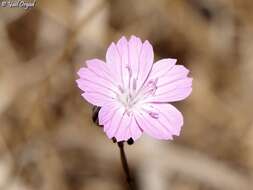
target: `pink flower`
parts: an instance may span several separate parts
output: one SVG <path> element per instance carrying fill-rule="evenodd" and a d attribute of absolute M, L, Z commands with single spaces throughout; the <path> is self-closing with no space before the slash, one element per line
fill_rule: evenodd
<path fill-rule="evenodd" d="M 154 54 L 152 46 L 148 41 L 143 42 L 138 38 L 132 35 L 129 41 L 123 36 L 116 44 L 112 43 L 109 47 L 106 54 L 106 62 L 98 59 L 93 59 L 86 61 L 87 67 L 81 68 L 78 72 L 80 79 L 77 80 L 78 87 L 85 92 L 81 95 L 90 103 L 101 107 L 98 116 L 99 120 L 99 124 L 104 126 L 103 129 L 109 138 L 115 137 L 117 141 L 122 141 L 130 139 L 136 140 L 141 136 L 143 132 L 157 139 L 173 139 L 173 135 L 179 135 L 183 122 L 183 115 L 173 106 L 168 103 L 182 100 L 189 96 L 192 90 L 192 78 L 187 77 L 189 70 L 181 65 L 176 65 L 176 59 L 162 59 L 153 64 L 154 58 Z"/>

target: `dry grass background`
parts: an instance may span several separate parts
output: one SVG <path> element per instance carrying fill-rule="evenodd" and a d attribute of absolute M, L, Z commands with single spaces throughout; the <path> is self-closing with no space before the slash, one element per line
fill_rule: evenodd
<path fill-rule="evenodd" d="M 108 45 L 111 41 L 115 41 L 121 36 L 134 34 L 153 43 L 157 59 L 164 57 L 176 57 L 180 63 L 190 68 L 194 79 L 192 96 L 185 101 L 176 103 L 185 116 L 185 124 L 181 136 L 171 142 L 157 141 L 145 136 L 132 145 L 126 148 L 137 190 L 251 190 L 253 186 L 253 125 L 252 112 L 253 100 L 253 4 L 251 0 L 105 0 L 54 0 L 37 1 L 36 7 L 29 10 L 0 8 L 0 178 L 0 190 L 122 190 L 127 188 L 121 167 L 117 146 L 107 139 L 102 131 L 91 122 L 91 107 L 81 97 L 75 83 L 77 69 L 81 67 L 86 59 L 97 57 L 103 59 Z"/>

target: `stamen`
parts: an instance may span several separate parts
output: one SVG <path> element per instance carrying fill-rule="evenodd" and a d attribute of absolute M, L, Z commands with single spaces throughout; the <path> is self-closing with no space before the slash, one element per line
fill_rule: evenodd
<path fill-rule="evenodd" d="M 157 89 L 156 85 L 155 87 L 149 90 L 148 93 L 149 94 L 153 96 L 154 96 L 155 93 Z"/>
<path fill-rule="evenodd" d="M 137 86 L 137 82 L 136 78 L 133 77 L 129 79 L 129 81 L 132 85 L 128 88 L 130 89 L 125 89 L 120 85 L 118 85 L 118 88 L 121 94 L 118 95 L 118 98 L 125 108 L 128 115 L 131 114 L 132 110 L 132 108 L 134 108 L 138 102 L 143 100 L 150 96 L 154 96 L 155 93 L 157 89 L 157 86 L 158 78 L 147 81 L 145 85 L 136 93 Z M 159 114 L 155 112 L 148 111 L 149 115 L 153 118 L 158 120 Z M 128 66 L 127 68 L 129 69 L 129 73 L 131 73 L 131 70 Z"/>
<path fill-rule="evenodd" d="M 136 90 L 136 78 L 134 78 L 133 81 L 133 90 Z"/>
<path fill-rule="evenodd" d="M 156 87 L 157 81 L 158 83 L 158 79 L 157 77 L 154 81 L 153 79 L 149 81 L 148 80 L 147 87 L 151 87 L 152 88 Z"/>
<path fill-rule="evenodd" d="M 149 114 L 152 118 L 157 119 L 159 118 L 159 114 L 155 112 L 151 112 L 153 111 L 149 112 Z"/>
<path fill-rule="evenodd" d="M 154 95 L 157 89 L 157 85 L 158 79 L 157 77 L 156 79 L 151 81 L 152 83 L 151 87 L 150 85 L 151 88 L 149 92 L 152 96 Z"/>
<path fill-rule="evenodd" d="M 145 88 L 144 86 L 143 95 L 152 95 L 152 97 L 155 93 L 157 89 L 156 83 L 157 85 L 158 77 L 157 79 L 148 81 L 147 85 L 146 86 Z"/>
<path fill-rule="evenodd" d="M 126 66 L 126 67 L 129 73 L 129 77 L 131 78 L 132 74 L 132 70 L 129 64 L 127 65 Z"/>
<path fill-rule="evenodd" d="M 124 67 L 128 70 L 129 76 L 128 83 L 128 87 L 131 94 L 130 80 L 131 82 L 132 74 L 132 70 L 129 64 L 128 64 Z"/>
<path fill-rule="evenodd" d="M 127 114 L 129 117 L 132 116 L 132 112 L 129 110 L 127 110 Z"/>
<path fill-rule="evenodd" d="M 122 94 L 123 92 L 124 94 L 124 89 L 119 85 L 118 84 L 118 88 Z"/>

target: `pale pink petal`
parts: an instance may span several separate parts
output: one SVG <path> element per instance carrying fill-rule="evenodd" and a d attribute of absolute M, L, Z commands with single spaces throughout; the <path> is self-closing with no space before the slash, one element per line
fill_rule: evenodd
<path fill-rule="evenodd" d="M 172 134 L 177 136 L 180 134 L 181 128 L 183 125 L 183 117 L 180 111 L 178 111 L 175 107 L 170 104 L 159 103 L 161 104 L 150 104 L 145 106 L 150 108 L 147 108 L 157 113 L 157 119 L 158 119 L 160 123 L 162 123 L 164 127 L 168 129 L 171 133 Z"/>
<path fill-rule="evenodd" d="M 135 118 L 132 116 L 128 116 L 126 113 L 123 117 L 121 124 L 116 132 L 114 136 L 115 137 L 117 141 L 126 141 L 131 138 L 135 141 L 141 136 L 143 131 L 140 128 L 136 122 Z"/>
<path fill-rule="evenodd" d="M 129 62 L 132 72 L 132 74 L 133 78 L 137 79 L 138 77 L 138 73 L 140 61 L 140 56 L 142 48 L 142 43 L 141 39 L 135 36 L 131 36 L 130 40 L 129 41 Z"/>
<path fill-rule="evenodd" d="M 84 68 L 79 69 L 79 71 L 77 72 L 81 79 L 85 80 L 91 83 L 96 83 L 116 91 L 118 90 L 117 85 L 114 78 L 112 77 L 115 76 L 111 74 L 106 64 L 102 61 L 98 59 L 93 59 L 91 60 L 87 60 L 86 62 L 86 66 L 87 64 L 88 68 L 82 67 Z"/>
<path fill-rule="evenodd" d="M 93 93 L 98 92 L 106 94 L 111 97 L 115 99 L 116 97 L 117 91 L 116 91 L 117 89 L 114 90 L 114 89 L 107 86 L 101 80 L 99 81 L 92 81 L 84 78 L 84 79 L 81 78 L 76 80 L 78 87 L 85 92 L 89 92 Z"/>
<path fill-rule="evenodd" d="M 176 80 L 166 83 L 162 84 L 164 85 L 159 85 L 158 83 L 157 89 L 155 95 L 158 96 L 167 95 L 165 96 L 169 95 L 169 94 L 172 90 L 174 95 L 175 92 L 173 91 L 176 89 L 187 89 L 191 88 L 192 84 L 192 78 L 186 77 L 185 78 Z"/>
<path fill-rule="evenodd" d="M 121 141 L 125 140 L 125 141 L 131 138 L 136 141 L 142 135 L 142 131 L 138 125 L 133 117 L 130 117 L 126 114 L 123 115 L 122 112 L 117 117 L 120 119 L 122 113 L 123 117 L 122 115 L 121 121 L 118 120 L 118 126 L 116 125 L 112 125 L 112 117 L 116 117 L 119 112 L 120 108 L 116 106 L 115 105 L 113 109 L 112 105 L 111 107 L 102 107 L 99 113 L 99 119 L 100 125 L 104 125 L 104 130 L 109 138 L 115 137 L 118 142 Z"/>
<path fill-rule="evenodd" d="M 110 120 L 111 120 L 116 111 L 120 109 L 121 105 L 117 102 L 110 102 L 112 103 L 108 103 L 104 105 L 101 108 L 98 114 L 99 121 L 99 125 L 105 125 Z M 105 126 L 104 129 L 105 130 L 106 130 Z"/>
<path fill-rule="evenodd" d="M 133 119 L 131 124 L 129 128 L 130 136 L 135 142 L 138 138 L 140 138 L 143 132 L 142 130 L 138 125 L 133 115 L 132 118 L 133 116 L 132 120 Z"/>
<path fill-rule="evenodd" d="M 106 55 L 106 62 L 108 65 L 108 69 L 109 67 L 110 71 L 114 76 L 116 80 L 115 81 L 118 85 L 123 86 L 123 82 L 122 69 L 121 71 L 122 65 L 122 61 L 121 57 L 119 53 L 119 51 L 115 43 L 113 42 L 108 48 Z"/>
<path fill-rule="evenodd" d="M 125 140 L 125 141 L 129 139 L 130 138 L 129 127 L 130 127 L 132 118 L 126 114 L 124 114 L 120 123 L 120 125 L 119 125 L 117 130 L 112 132 L 114 133 L 110 135 L 114 137 L 115 137 L 118 142 L 121 141 Z M 109 134 L 109 131 L 108 132 Z"/>
<path fill-rule="evenodd" d="M 173 139 L 171 131 L 168 130 L 165 125 L 166 123 L 165 124 L 161 122 L 159 118 L 152 117 L 147 111 L 142 111 L 139 113 L 135 113 L 135 118 L 140 128 L 146 133 L 152 137 L 159 139 Z"/>
<path fill-rule="evenodd" d="M 129 84 L 130 75 L 132 74 L 129 62 L 129 52 L 128 43 L 127 39 L 123 36 L 117 43 L 117 48 L 121 58 L 121 62 L 119 63 L 121 67 L 120 70 L 122 78 L 123 84 L 123 88 L 127 87 L 128 89 L 130 82 Z"/>
<path fill-rule="evenodd" d="M 111 122 L 109 122 L 104 125 L 109 125 L 104 127 L 108 130 L 105 130 L 105 131 L 108 137 L 110 138 L 114 137 L 117 131 L 121 125 L 123 118 L 123 117 L 125 114 L 125 109 L 122 107 L 120 107 L 113 115 L 110 121 Z"/>
<path fill-rule="evenodd" d="M 146 80 L 148 76 L 149 75 L 153 64 L 154 56 L 152 45 L 147 41 L 145 41 L 142 47 L 139 59 L 138 74 L 137 85 L 137 89 L 141 87 Z"/>
<path fill-rule="evenodd" d="M 151 102 L 173 102 L 185 99 L 187 97 L 191 94 L 192 88 L 192 78 L 188 77 L 187 76 L 189 72 L 190 71 L 183 66 L 181 65 L 175 65 L 166 72 L 168 73 L 163 73 L 162 75 L 158 77 L 157 86 L 154 96 L 151 96 L 144 101 Z M 149 77 L 151 78 L 154 76 L 152 75 Z"/>
<path fill-rule="evenodd" d="M 175 64 L 176 64 L 177 60 L 175 59 L 165 58 L 167 59 L 162 59 L 154 63 L 153 68 L 152 66 L 152 70 L 149 77 L 150 78 L 154 79 L 160 77 L 158 78 L 165 76 L 163 75 L 167 75 L 168 72 L 172 69 Z"/>
<path fill-rule="evenodd" d="M 117 86 L 115 74 L 114 76 L 113 74 L 106 63 L 104 61 L 97 59 L 90 59 L 92 60 L 88 60 L 87 59 L 86 64 L 90 71 L 94 72 L 97 75 L 101 76 L 107 80 L 112 84 L 115 86 Z"/>
<path fill-rule="evenodd" d="M 141 39 L 135 36 L 131 36 L 131 37 L 128 44 L 129 50 L 129 64 L 132 77 L 131 76 L 130 83 L 130 87 L 129 87 L 131 91 L 136 88 L 137 88 L 137 86 L 136 82 L 138 78 L 140 67 L 140 56 L 143 44 L 142 43 Z"/>
<path fill-rule="evenodd" d="M 100 107 L 109 102 L 113 102 L 116 100 L 112 98 L 105 94 L 98 92 L 86 92 L 81 95 L 83 96 L 85 100 L 94 105 L 99 106 L 100 106 Z"/>
<path fill-rule="evenodd" d="M 86 61 L 88 68 L 82 67 L 78 72 L 78 76 L 79 74 L 80 78 L 76 80 L 77 84 L 80 89 L 84 91 L 85 92 L 81 95 L 90 103 L 98 106 L 102 106 L 105 103 L 109 101 L 115 101 L 119 92 L 119 90 L 113 82 L 112 78 L 110 78 L 110 75 L 105 63 L 103 61 L 96 59 L 92 59 L 94 60 L 90 60 Z"/>

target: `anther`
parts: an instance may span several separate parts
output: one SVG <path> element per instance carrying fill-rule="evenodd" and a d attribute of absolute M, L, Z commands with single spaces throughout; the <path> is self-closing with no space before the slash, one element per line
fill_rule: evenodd
<path fill-rule="evenodd" d="M 118 84 L 118 88 L 122 94 L 123 92 L 124 94 L 124 89 L 119 85 Z"/>
<path fill-rule="evenodd" d="M 155 112 L 149 112 L 149 114 L 152 118 L 157 119 L 159 118 L 159 114 Z"/>

